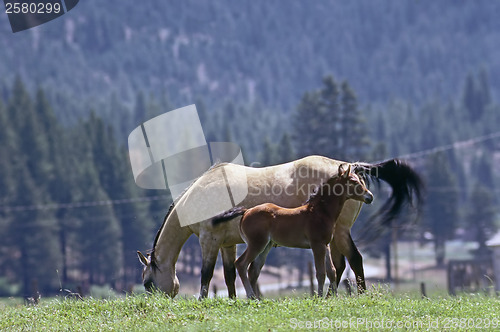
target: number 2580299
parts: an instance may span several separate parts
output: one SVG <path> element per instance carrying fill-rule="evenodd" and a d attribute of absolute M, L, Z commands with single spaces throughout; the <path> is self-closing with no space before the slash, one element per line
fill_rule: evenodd
<path fill-rule="evenodd" d="M 33 2 L 9 2 L 5 4 L 5 9 L 6 14 L 50 14 L 54 13 L 56 14 L 60 13 L 62 9 L 60 3 L 56 3 L 52 4 L 53 3 Z"/>

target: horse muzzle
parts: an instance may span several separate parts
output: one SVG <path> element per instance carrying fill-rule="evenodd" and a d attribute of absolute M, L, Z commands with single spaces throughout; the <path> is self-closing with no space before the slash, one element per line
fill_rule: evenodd
<path fill-rule="evenodd" d="M 364 203 L 367 204 L 371 204 L 374 198 L 373 194 L 369 191 L 366 194 L 365 192 L 364 199 Z"/>
<path fill-rule="evenodd" d="M 144 283 L 144 287 L 146 292 L 149 293 L 151 293 L 153 290 L 154 285 L 152 281 L 148 281 Z"/>

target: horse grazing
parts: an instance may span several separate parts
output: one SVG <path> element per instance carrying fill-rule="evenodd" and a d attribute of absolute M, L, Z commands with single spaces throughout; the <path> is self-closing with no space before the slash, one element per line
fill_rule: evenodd
<path fill-rule="evenodd" d="M 138 252 L 139 259 L 143 265 L 143 283 L 147 290 L 154 287 L 173 297 L 179 292 L 179 281 L 176 275 L 175 265 L 182 247 L 192 234 L 198 235 L 202 253 L 200 298 L 207 296 L 209 287 L 219 250 L 221 251 L 224 270 L 224 275 L 230 298 L 236 295 L 235 286 L 236 272 L 234 264 L 236 257 L 236 244 L 243 243 L 239 231 L 239 220 L 236 218 L 217 227 L 213 227 L 211 219 L 181 227 L 176 208 L 194 199 L 197 188 L 203 187 L 214 188 L 214 192 L 220 192 L 221 188 L 226 189 L 226 183 L 214 175 L 220 166 L 234 173 L 245 172 L 246 178 L 231 185 L 234 187 L 239 185 L 248 188 L 248 196 L 238 204 L 249 208 L 264 203 L 273 203 L 283 207 L 292 208 L 302 205 L 308 198 L 312 190 L 337 174 L 339 165 L 345 162 L 319 156 L 309 156 L 288 163 L 262 168 L 254 168 L 233 164 L 220 164 L 215 166 L 200 177 L 172 204 L 154 240 L 151 253 L 146 256 Z M 420 177 L 410 166 L 398 160 L 393 159 L 379 163 L 351 163 L 353 173 L 363 174 L 367 177 L 385 181 L 392 187 L 392 193 L 381 211 L 382 220 L 387 221 L 392 219 L 400 212 L 407 202 L 412 202 L 412 197 L 416 197 L 419 204 L 421 187 Z M 333 240 L 330 245 L 332 259 L 337 271 L 337 285 L 345 267 L 345 257 L 354 271 L 360 292 L 365 289 L 364 274 L 361 255 L 351 237 L 350 231 L 360 211 L 362 203 L 354 200 L 348 200 L 344 205 L 336 224 Z M 265 259 L 265 252 L 259 256 L 248 272 L 259 271 Z"/>
<path fill-rule="evenodd" d="M 232 209 L 213 218 L 211 222 L 215 225 L 242 215 L 239 227 L 241 236 L 247 245 L 245 252 L 236 260 L 235 264 L 247 294 L 248 298 L 256 298 L 255 287 L 257 280 L 249 281 L 248 272 L 248 266 L 262 253 L 272 246 L 282 246 L 300 248 L 311 248 L 313 252 L 318 286 L 318 296 L 323 297 L 323 286 L 327 272 L 331 283 L 331 291 L 335 292 L 336 273 L 329 251 L 329 245 L 333 238 L 336 221 L 340 214 L 345 202 L 349 199 L 355 200 L 369 204 L 373 201 L 373 196 L 364 183 L 355 173 L 351 173 L 351 166 L 344 170 L 341 164 L 337 175 L 325 182 L 308 200 L 305 205 L 294 208 L 284 208 L 271 203 L 265 203 L 249 209 L 238 207 Z"/>

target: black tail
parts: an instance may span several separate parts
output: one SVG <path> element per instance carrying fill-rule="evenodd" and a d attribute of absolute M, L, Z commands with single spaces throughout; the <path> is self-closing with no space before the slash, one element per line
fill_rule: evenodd
<path fill-rule="evenodd" d="M 377 164 L 359 163 L 355 164 L 354 170 L 358 174 L 372 177 L 378 180 L 382 180 L 388 183 L 392 189 L 392 193 L 390 197 L 377 214 L 382 217 L 381 223 L 387 225 L 396 217 L 404 206 L 408 204 L 413 205 L 419 212 L 423 201 L 422 193 L 423 189 L 423 183 L 420 177 L 409 165 L 402 161 L 397 159 L 392 159 Z"/>
<path fill-rule="evenodd" d="M 220 223 L 227 221 L 244 214 L 247 210 L 246 208 L 242 207 L 233 207 L 233 208 L 218 215 L 212 218 L 212 223 L 213 225 L 217 225 Z"/>

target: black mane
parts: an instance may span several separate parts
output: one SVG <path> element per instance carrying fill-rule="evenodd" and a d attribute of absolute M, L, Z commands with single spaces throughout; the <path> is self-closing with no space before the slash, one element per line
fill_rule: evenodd
<path fill-rule="evenodd" d="M 155 247 L 156 245 L 161 232 L 165 224 L 168 217 L 172 211 L 175 205 L 175 201 L 173 201 L 170 206 L 168 211 L 165 216 L 163 222 L 161 226 L 158 230 L 155 236 L 152 249 L 150 251 L 150 255 L 151 259 L 150 260 L 150 264 L 153 269 L 154 270 L 158 269 L 155 258 Z M 180 198 L 184 192 L 179 196 Z M 188 188 L 192 186 L 190 184 L 190 186 Z"/>

